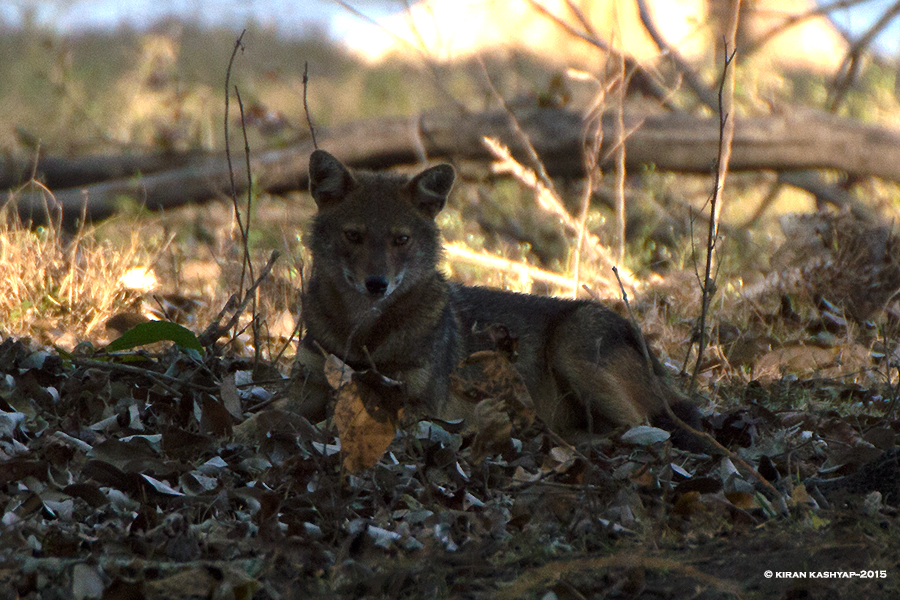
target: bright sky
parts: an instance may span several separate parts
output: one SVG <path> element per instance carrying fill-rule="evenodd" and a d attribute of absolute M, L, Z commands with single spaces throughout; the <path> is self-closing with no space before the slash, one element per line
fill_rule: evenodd
<path fill-rule="evenodd" d="M 194 20 L 206 25 L 229 26 L 238 29 L 251 19 L 263 25 L 273 27 L 286 36 L 301 35 L 312 25 L 324 28 L 339 38 L 360 23 L 358 19 L 332 0 L 18 0 L 0 2 L 0 21 L 13 25 L 20 24 L 28 11 L 34 11 L 36 21 L 65 33 L 75 32 L 90 28 L 112 28 L 123 24 L 140 27 L 170 16 Z M 402 7 L 402 3 L 386 1 L 358 0 L 352 4 L 375 18 L 390 14 L 392 8 Z"/>
<path fill-rule="evenodd" d="M 14 26 L 21 23 L 27 11 L 33 10 L 38 23 L 53 27 L 63 33 L 75 32 L 88 28 L 111 28 L 123 24 L 140 28 L 170 15 L 190 19 L 209 25 L 224 25 L 239 29 L 250 19 L 275 29 L 285 36 L 301 35 L 312 27 L 323 28 L 338 39 L 351 35 L 364 35 L 368 25 L 331 0 L 6 0 L 0 3 L 0 22 Z M 857 7 L 835 11 L 832 17 L 840 27 L 857 33 L 866 30 L 895 0 L 870 0 Z M 405 0 L 347 0 L 367 15 L 379 18 L 398 10 L 403 10 Z M 888 54 L 900 54 L 900 18 L 878 40 L 881 48 Z"/>

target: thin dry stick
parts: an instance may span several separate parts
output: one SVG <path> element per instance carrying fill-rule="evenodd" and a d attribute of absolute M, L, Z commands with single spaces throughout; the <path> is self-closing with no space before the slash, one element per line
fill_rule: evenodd
<path fill-rule="evenodd" d="M 753 477 L 767 490 L 773 499 L 783 497 L 774 486 L 753 467 L 739 456 L 724 446 L 713 436 L 706 432 L 695 429 L 686 423 L 672 411 L 671 407 L 666 400 L 664 404 L 667 415 L 677 427 L 690 433 L 695 437 L 703 440 L 710 446 L 714 448 L 723 455 L 728 457 L 732 462 L 741 467 Z"/>
<path fill-rule="evenodd" d="M 720 140 L 719 155 L 717 159 L 716 194 L 717 202 L 711 207 L 714 231 L 717 238 L 722 204 L 722 192 L 724 188 L 731 157 L 735 123 L 733 106 L 734 102 L 735 68 L 727 68 L 736 54 L 736 40 L 741 0 L 732 0 L 731 13 L 731 19 L 724 43 L 725 62 L 723 68 L 722 80 L 718 94 L 720 122 Z M 728 48 L 733 49 L 730 59 L 728 56 Z"/>
<path fill-rule="evenodd" d="M 720 126 L 716 176 L 711 201 L 707 243 L 706 263 L 704 277 L 701 284 L 702 294 L 701 310 L 698 331 L 698 353 L 689 388 L 688 394 L 692 395 L 695 390 L 706 342 L 706 324 L 710 303 L 715 290 L 715 283 L 712 274 L 721 206 L 719 200 L 730 157 L 734 129 L 731 114 L 725 110 L 725 106 L 732 107 L 734 87 L 733 69 L 729 69 L 736 53 L 728 53 L 728 43 L 726 42 L 722 81 L 719 90 L 719 104 Z M 732 35 L 736 35 L 737 10 L 735 10 Z M 735 0 L 735 5 L 739 4 L 740 0 Z"/>
<path fill-rule="evenodd" d="M 269 259 L 256 280 L 249 286 L 240 303 L 235 308 L 234 304 L 237 300 L 237 295 L 233 295 L 216 317 L 198 338 L 203 346 L 207 346 L 213 343 L 229 330 L 236 325 L 240 316 L 255 294 L 257 288 L 268 276 L 280 254 L 276 249 L 271 254 Z M 234 306 L 234 312 L 227 324 L 223 326 L 219 325 L 226 312 Z"/>
<path fill-rule="evenodd" d="M 586 228 L 590 205 L 591 197 L 593 193 L 595 173 L 597 173 L 597 163 L 603 139 L 602 113 L 599 109 L 605 101 L 605 88 L 595 79 L 598 85 L 598 92 L 593 104 L 598 109 L 593 114 L 593 118 L 588 124 L 587 132 L 591 140 L 591 146 L 584 154 L 585 169 L 586 177 L 581 202 L 581 210 L 578 222 L 578 233 L 572 261 L 573 297 L 577 297 L 579 289 L 580 264 L 585 240 Z M 592 126 L 593 132 L 589 131 Z"/>
<path fill-rule="evenodd" d="M 244 250 L 244 262 L 248 271 L 250 279 L 254 279 L 253 267 L 250 255 L 248 241 L 252 210 L 252 174 L 250 160 L 250 151 L 245 122 L 245 116 L 243 104 L 237 86 L 234 88 L 239 107 L 241 119 L 241 126 L 244 143 L 245 166 L 247 173 L 247 190 L 246 221 L 244 228 L 243 242 Z M 241 284 L 243 288 L 243 273 L 242 271 Z"/>
<path fill-rule="evenodd" d="M 125 364 L 112 362 L 104 360 L 99 360 L 77 357 L 71 357 L 72 364 L 82 366 L 107 370 L 126 372 L 130 374 L 145 376 L 153 380 L 158 383 L 176 396 L 180 397 L 183 393 L 165 384 L 165 382 L 176 384 L 207 392 L 215 392 L 220 388 L 213 386 L 206 386 L 195 383 L 188 378 L 180 378 L 141 367 Z"/>
<path fill-rule="evenodd" d="M 318 149 L 315 129 L 312 122 L 307 100 L 307 91 L 309 79 L 308 70 L 308 62 L 305 62 L 304 67 L 304 72 L 302 80 L 303 94 L 303 105 L 308 127 L 309 128 L 314 148 Z"/>
<path fill-rule="evenodd" d="M 528 136 L 521 127 L 517 119 L 505 100 L 495 87 L 488 73 L 484 63 L 479 57 L 478 61 L 487 85 L 492 94 L 508 116 L 508 121 L 516 136 L 526 152 L 531 163 L 531 167 L 537 175 L 540 181 L 549 192 L 557 199 L 560 197 L 556 191 L 555 187 Z"/>
<path fill-rule="evenodd" d="M 230 149 L 229 130 L 230 104 L 230 77 L 236 55 L 239 49 L 243 50 L 242 38 L 246 31 L 246 29 L 241 32 L 235 43 L 226 72 L 225 91 L 225 107 L 224 126 L 225 146 L 231 189 L 231 196 L 234 209 L 234 215 L 240 232 L 245 253 L 244 261 L 249 262 L 247 232 L 243 224 L 237 198 L 237 191 L 235 178 Z M 244 279 L 244 269 L 247 263 L 242 263 L 242 271 L 240 289 L 243 289 Z"/>
<path fill-rule="evenodd" d="M 617 106 L 615 124 L 616 157 L 615 178 L 617 241 L 617 264 L 623 264 L 625 255 L 625 176 L 626 172 L 625 165 L 626 152 L 625 145 L 625 131 L 624 120 L 626 77 L 624 61 L 621 57 L 619 63 L 619 87 L 617 97 Z"/>
<path fill-rule="evenodd" d="M 534 281 L 539 281 L 564 288 L 570 286 L 571 280 L 559 274 L 543 270 L 523 262 L 515 261 L 481 251 L 473 251 L 462 243 L 448 242 L 444 244 L 445 253 L 450 260 L 482 267 L 492 270 L 501 271 L 515 275 L 525 280 Z"/>
<path fill-rule="evenodd" d="M 581 257 L 583 253 L 587 221 L 589 213 L 590 203 L 594 189 L 595 175 L 602 176 L 597 167 L 598 160 L 603 141 L 602 110 L 608 90 L 594 75 L 573 69 L 569 69 L 568 75 L 579 80 L 593 82 L 597 87 L 597 91 L 586 114 L 584 140 L 590 140 L 590 145 L 582 155 L 584 163 L 584 171 L 586 175 L 581 201 L 580 213 L 577 225 L 577 239 L 572 259 L 573 297 L 577 298 L 579 287 Z M 590 25 L 585 23 L 585 28 Z"/>
<path fill-rule="evenodd" d="M 653 363 L 651 359 L 648 347 L 642 331 L 639 326 L 638 322 L 630 305 L 626 291 L 622 283 L 617 267 L 612 268 L 620 288 L 620 292 L 628 314 L 633 327 L 637 333 L 646 365 L 652 376 L 653 374 Z"/>
<path fill-rule="evenodd" d="M 759 483 L 769 491 L 773 498 L 779 498 L 780 494 L 775 487 L 754 468 L 720 443 L 711 435 L 703 431 L 698 430 L 686 423 L 673 411 L 665 394 L 660 394 L 666 414 L 677 427 L 689 433 L 697 439 L 705 441 L 709 447 L 714 448 L 750 473 Z M 623 300 L 630 319 L 639 339 L 645 362 L 651 377 L 655 377 L 653 364 L 647 344 L 629 303 L 627 295 L 619 277 L 617 269 L 613 267 L 614 272 L 619 283 Z"/>
<path fill-rule="evenodd" d="M 489 138 L 483 138 L 484 144 L 495 157 L 496 161 L 493 166 L 495 172 L 506 172 L 511 174 L 522 183 L 535 191 L 535 196 L 540 207 L 554 215 L 566 229 L 567 234 L 577 235 L 579 230 L 578 221 L 566 210 L 561 201 L 553 192 L 545 187 L 535 172 L 523 166 L 513 158 L 506 147 L 496 140 Z M 590 256 L 610 266 L 614 264 L 613 258 L 597 236 L 585 230 L 584 238 L 587 243 L 585 247 L 591 251 Z M 624 276 L 629 286 L 635 286 L 634 277 L 628 272 Z"/>
<path fill-rule="evenodd" d="M 541 178 L 539 173 L 522 165 L 513 157 L 510 150 L 497 139 L 486 137 L 481 140 L 485 146 L 494 157 L 493 172 L 498 173 L 508 173 L 512 175 L 522 183 L 534 191 L 536 200 L 539 206 L 554 214 L 567 229 L 574 233 L 577 228 L 577 222 L 563 205 L 557 193 Z"/>
<path fill-rule="evenodd" d="M 600 174 L 597 167 L 603 140 L 602 111 L 607 92 L 618 85 L 618 115 L 619 119 L 615 133 L 615 144 L 602 159 L 605 160 L 609 154 L 615 152 L 617 157 L 617 183 L 621 183 L 621 193 L 617 198 L 621 198 L 620 224 L 622 248 L 613 262 L 623 263 L 624 254 L 624 185 L 625 169 L 624 165 L 625 151 L 625 141 L 640 125 L 626 133 L 624 126 L 624 95 L 629 77 L 625 75 L 625 59 L 620 54 L 620 76 L 605 87 L 595 78 L 571 69 L 569 74 L 583 80 L 589 79 L 597 83 L 599 90 L 589 109 L 585 137 L 592 140 L 591 146 L 584 155 L 586 179 L 585 188 L 582 197 L 581 212 L 577 226 L 577 241 L 573 258 L 573 296 L 577 296 L 579 288 L 580 264 L 583 251 L 590 200 L 593 192 L 595 173 Z"/>
<path fill-rule="evenodd" d="M 535 197 L 539 204 L 555 213 L 563 224 L 579 237 L 578 249 L 581 249 L 581 242 L 587 234 L 584 229 L 563 206 L 555 187 L 529 138 L 520 125 L 514 114 L 494 86 L 483 62 L 479 61 L 487 86 L 507 114 L 510 125 L 527 154 L 533 166 L 533 171 L 536 181 L 529 185 L 535 192 Z M 490 151 L 501 159 L 523 183 L 529 178 L 520 164 L 512 157 L 510 152 L 497 141 L 483 138 Z M 599 255 L 609 258 L 605 248 L 594 235 L 588 236 Z M 629 276 L 629 284 L 634 285 L 633 278 Z M 619 142 L 623 142 L 627 134 L 624 134 Z M 576 276 L 575 294 L 578 288 Z"/>
<path fill-rule="evenodd" d="M 244 108 L 237 85 L 234 87 L 240 111 L 242 133 L 244 142 L 245 166 L 247 173 L 247 196 L 245 234 L 243 238 L 243 263 L 241 280 L 240 284 L 242 289 L 244 280 L 244 267 L 246 269 L 251 281 L 254 280 L 253 266 L 248 243 L 251 220 L 253 191 L 252 186 L 252 174 L 250 160 L 250 151 L 246 128 Z M 261 356 L 260 331 L 260 316 L 258 312 L 258 294 L 254 294 L 251 307 L 254 356 L 254 370 L 258 367 Z"/>

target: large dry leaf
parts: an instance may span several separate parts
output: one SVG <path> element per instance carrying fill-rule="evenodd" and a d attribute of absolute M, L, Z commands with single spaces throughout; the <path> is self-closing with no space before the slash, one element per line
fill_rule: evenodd
<path fill-rule="evenodd" d="M 375 465 L 382 456 L 394 438 L 396 429 L 395 420 L 390 418 L 384 411 L 379 411 L 376 418 L 369 413 L 363 400 L 364 386 L 355 382 L 350 382 L 340 387 L 334 414 L 334 420 L 338 430 L 341 445 L 344 469 L 349 473 L 355 473 Z"/>
<path fill-rule="evenodd" d="M 479 465 L 488 457 L 501 451 L 509 446 L 512 430 L 512 426 L 509 416 L 505 410 L 505 403 L 498 398 L 488 398 L 477 404 L 471 419 L 470 428 L 477 432 L 472 443 L 472 462 Z"/>
<path fill-rule="evenodd" d="M 328 355 L 325 362 L 325 373 L 329 383 L 337 392 L 334 419 L 341 442 L 344 469 L 352 474 L 375 465 L 395 437 L 396 425 L 402 412 L 403 387 L 401 383 L 390 379 L 372 371 L 357 372 L 333 355 Z"/>

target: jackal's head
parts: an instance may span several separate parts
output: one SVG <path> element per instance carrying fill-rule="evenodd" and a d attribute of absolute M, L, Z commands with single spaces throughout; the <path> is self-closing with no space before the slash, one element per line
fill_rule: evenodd
<path fill-rule="evenodd" d="M 317 277 L 327 277 L 340 289 L 348 287 L 372 302 L 384 299 L 400 291 L 411 289 L 418 282 L 434 276 L 441 251 L 440 235 L 434 219 L 444 206 L 454 181 L 454 169 L 445 163 L 428 169 L 411 178 L 385 173 L 350 172 L 341 162 L 325 151 L 317 150 L 309 158 L 310 191 L 317 204 L 318 211 L 313 223 L 309 245 L 312 252 L 314 271 Z"/>

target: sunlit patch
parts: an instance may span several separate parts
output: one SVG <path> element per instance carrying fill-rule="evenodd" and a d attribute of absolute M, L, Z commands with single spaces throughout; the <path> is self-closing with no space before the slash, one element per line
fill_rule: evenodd
<path fill-rule="evenodd" d="M 135 267 L 128 270 L 120 277 L 119 282 L 125 289 L 141 292 L 148 292 L 158 288 L 159 282 L 154 272 L 150 269 L 146 267 Z"/>

